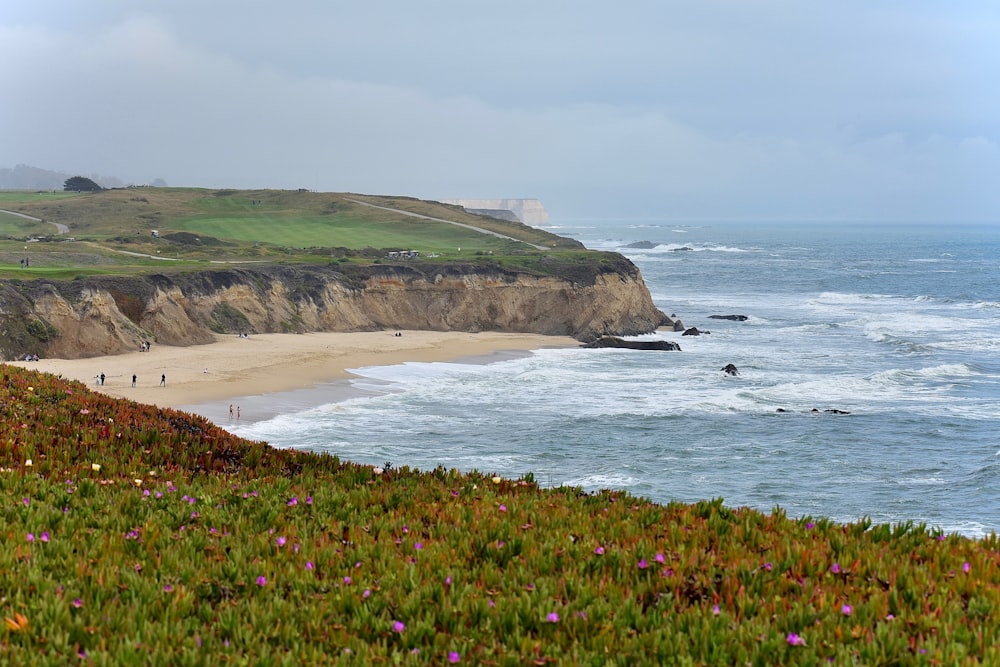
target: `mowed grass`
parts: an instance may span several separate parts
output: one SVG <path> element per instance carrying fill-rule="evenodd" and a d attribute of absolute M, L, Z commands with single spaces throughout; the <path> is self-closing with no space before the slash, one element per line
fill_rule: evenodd
<path fill-rule="evenodd" d="M 453 225 L 428 221 L 391 221 L 377 222 L 367 219 L 327 216 L 312 216 L 259 214 L 251 217 L 202 217 L 186 220 L 178 225 L 185 231 L 227 240 L 301 248 L 323 247 L 416 249 L 425 252 L 453 251 L 463 247 L 470 250 L 482 250 L 499 249 L 507 244 L 504 240 Z"/>

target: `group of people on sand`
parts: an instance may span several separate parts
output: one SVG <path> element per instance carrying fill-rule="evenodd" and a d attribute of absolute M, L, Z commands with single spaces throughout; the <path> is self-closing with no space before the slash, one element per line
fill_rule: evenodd
<path fill-rule="evenodd" d="M 150 348 L 151 345 L 149 341 L 145 341 L 140 344 L 139 351 L 142 352 L 147 352 L 151 349 Z"/>
<path fill-rule="evenodd" d="M 39 358 L 37 354 L 26 354 L 24 358 L 24 361 L 39 361 Z"/>
<path fill-rule="evenodd" d="M 106 376 L 103 372 L 96 376 L 95 377 L 95 384 L 102 386 L 105 384 Z M 132 375 L 131 384 L 132 387 L 136 387 L 138 378 L 137 374 L 133 373 Z M 163 387 L 166 383 L 166 378 L 165 374 L 161 374 L 161 377 L 159 386 Z"/>

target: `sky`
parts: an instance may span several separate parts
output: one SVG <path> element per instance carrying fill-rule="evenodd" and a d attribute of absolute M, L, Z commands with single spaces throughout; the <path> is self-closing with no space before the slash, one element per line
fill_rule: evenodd
<path fill-rule="evenodd" d="M 3 0 L 0 9 L 0 168 L 24 164 L 57 171 L 110 176 L 138 185 L 161 179 L 171 186 L 295 189 L 446 198 L 540 198 L 553 220 L 598 219 L 1000 222 L 1000 2 L 983 1 L 869 0 L 502 0 L 282 0 Z"/>

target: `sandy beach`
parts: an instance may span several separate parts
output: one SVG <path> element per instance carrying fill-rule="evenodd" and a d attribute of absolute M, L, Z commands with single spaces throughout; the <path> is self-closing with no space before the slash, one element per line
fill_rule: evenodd
<path fill-rule="evenodd" d="M 471 358 L 486 360 L 492 355 L 505 351 L 527 351 L 549 347 L 574 347 L 580 344 L 571 337 L 488 332 L 478 333 L 423 331 L 380 331 L 374 332 L 284 334 L 263 334 L 242 338 L 238 336 L 220 336 L 211 344 L 183 347 L 152 345 L 149 351 L 83 359 L 44 359 L 37 361 L 14 361 L 9 364 L 51 373 L 82 382 L 95 391 L 162 407 L 180 408 L 197 404 L 223 401 L 233 398 L 299 390 L 351 377 L 349 369 L 400 364 L 406 362 L 440 362 Z M 106 377 L 103 386 L 95 379 L 103 373 Z M 137 380 L 132 387 L 133 373 Z"/>

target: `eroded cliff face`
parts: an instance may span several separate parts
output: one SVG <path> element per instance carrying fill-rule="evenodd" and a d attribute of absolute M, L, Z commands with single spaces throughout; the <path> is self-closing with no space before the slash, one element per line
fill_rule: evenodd
<path fill-rule="evenodd" d="M 144 340 L 166 345 L 190 345 L 210 342 L 216 334 L 401 329 L 526 332 L 572 336 L 585 341 L 601 335 L 631 335 L 650 331 L 670 321 L 655 307 L 637 269 L 622 257 L 606 265 L 567 268 L 552 275 L 513 271 L 495 266 L 418 263 L 407 265 L 340 266 L 282 266 L 123 278 L 100 278 L 62 283 L 36 281 L 0 291 L 0 326 L 5 327 L 0 342 L 6 359 L 32 352 L 69 359 L 119 353 L 136 350 Z"/>

